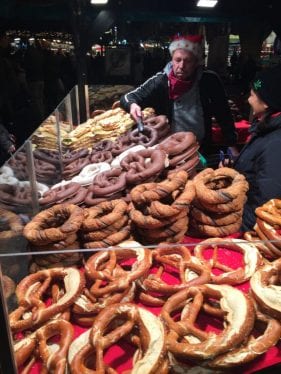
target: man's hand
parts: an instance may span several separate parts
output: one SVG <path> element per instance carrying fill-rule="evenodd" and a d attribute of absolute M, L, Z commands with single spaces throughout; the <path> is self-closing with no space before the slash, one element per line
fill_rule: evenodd
<path fill-rule="evenodd" d="M 132 105 L 131 103 L 130 110 L 130 114 L 133 119 L 137 122 L 138 119 L 142 117 L 141 107 L 138 104 L 134 103 Z"/>

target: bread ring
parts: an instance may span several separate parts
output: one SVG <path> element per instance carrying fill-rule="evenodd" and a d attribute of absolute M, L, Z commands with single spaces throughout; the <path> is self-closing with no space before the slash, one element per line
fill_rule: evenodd
<path fill-rule="evenodd" d="M 242 216 L 242 210 L 238 211 L 235 211 L 231 213 L 214 213 L 210 214 L 207 212 L 197 208 L 197 207 L 193 206 L 191 212 L 191 214 L 192 218 L 196 220 L 196 221 L 206 225 L 215 226 L 226 226 L 237 222 Z"/>
<path fill-rule="evenodd" d="M 92 241 L 85 243 L 84 242 L 84 247 L 89 249 L 110 247 L 116 245 L 125 240 L 129 238 L 131 231 L 130 225 L 126 225 L 128 226 L 123 227 L 117 232 L 115 232 L 103 239 L 99 241 Z"/>
<path fill-rule="evenodd" d="M 207 175 L 203 175 L 201 179 L 199 176 L 195 183 L 196 190 L 196 194 L 201 203 L 206 204 L 223 204 L 231 202 L 234 199 L 246 193 L 248 189 L 248 184 L 246 181 L 244 176 L 233 169 L 225 167 L 217 169 L 211 172 Z M 222 183 L 222 187 L 217 188 L 217 183 Z M 216 181 L 214 185 L 212 185 L 212 181 Z"/>
<path fill-rule="evenodd" d="M 250 280 L 251 290 L 254 296 L 258 303 L 260 309 L 269 315 L 280 320 L 281 316 L 281 297 L 280 299 L 281 288 L 278 284 L 280 279 L 281 263 L 281 257 L 271 263 L 266 264 L 255 272 Z"/>
<path fill-rule="evenodd" d="M 163 141 L 158 145 L 158 148 L 163 150 L 170 156 L 172 156 L 180 154 L 187 150 L 187 148 L 189 148 L 196 143 L 196 138 L 193 132 L 178 132 L 171 135 Z"/>
<path fill-rule="evenodd" d="M 213 268 L 219 269 L 224 272 L 218 275 L 212 274 L 211 277 L 213 283 L 218 284 L 229 284 L 233 285 L 245 282 L 247 280 L 251 277 L 262 262 L 262 258 L 256 246 L 241 239 L 227 239 L 227 243 L 225 240 L 218 238 L 211 238 L 213 239 L 208 239 L 196 245 L 194 249 L 194 255 L 201 261 L 208 264 Z M 243 254 L 244 258 L 244 267 L 239 267 L 238 269 L 234 269 L 221 263 L 218 259 L 218 247 L 221 245 L 226 253 L 228 250 L 237 251 Z M 209 248 L 213 248 L 214 250 L 212 256 L 209 260 L 206 260 L 204 256 L 204 251 Z"/>
<path fill-rule="evenodd" d="M 57 242 L 66 239 L 67 235 L 77 232 L 82 224 L 84 217 L 83 209 L 71 204 L 59 204 L 39 213 L 24 227 L 23 234 L 30 242 L 45 245 L 53 242 Z"/>
<path fill-rule="evenodd" d="M 162 309 L 161 316 L 165 323 L 168 329 L 166 341 L 168 350 L 174 354 L 181 357 L 196 359 L 211 359 L 220 354 L 224 353 L 243 342 L 246 335 L 247 337 L 253 328 L 255 317 L 255 312 L 252 300 L 242 292 L 235 288 L 227 285 L 210 285 L 206 285 L 184 289 L 173 295 L 166 302 Z M 194 325 L 200 310 L 207 298 L 218 299 L 220 304 L 221 311 L 220 315 L 227 319 L 227 324 L 222 332 L 218 335 L 212 332 L 204 332 Z M 187 307 L 187 312 L 182 314 L 181 320 L 177 322 L 170 315 L 176 310 L 182 309 Z"/>
<path fill-rule="evenodd" d="M 89 232 L 93 230 L 98 230 L 109 226 L 119 219 L 126 213 L 127 209 L 127 203 L 120 199 L 115 199 L 117 200 L 106 201 L 85 210 L 85 218 L 82 224 L 82 230 Z"/>
<path fill-rule="evenodd" d="M 191 219 L 190 222 L 190 230 L 192 231 L 194 230 L 196 234 L 197 235 L 201 237 L 225 237 L 234 233 L 238 232 L 241 226 L 242 222 L 242 217 L 236 222 L 228 225 L 222 226 L 214 226 L 203 224 L 197 221 Z"/>

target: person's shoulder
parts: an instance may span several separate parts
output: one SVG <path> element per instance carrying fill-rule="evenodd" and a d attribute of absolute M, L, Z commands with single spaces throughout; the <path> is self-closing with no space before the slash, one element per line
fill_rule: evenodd
<path fill-rule="evenodd" d="M 220 77 L 219 76 L 215 71 L 207 69 L 204 69 L 202 72 L 201 81 L 203 80 L 204 81 L 217 80 L 219 79 L 220 81 Z"/>

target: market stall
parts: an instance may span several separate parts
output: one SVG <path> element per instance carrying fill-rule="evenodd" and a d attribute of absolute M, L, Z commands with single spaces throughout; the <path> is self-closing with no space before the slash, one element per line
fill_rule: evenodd
<path fill-rule="evenodd" d="M 166 373 L 187 372 L 193 368 L 217 371 L 235 369 L 242 373 L 250 373 L 281 362 L 279 281 L 280 267 L 279 221 L 280 201 L 270 202 L 258 210 L 256 230 L 242 238 L 239 231 L 248 184 L 243 176 L 230 168 L 197 170 L 199 164 L 198 145 L 192 133 L 170 134 L 168 124 L 155 116 L 153 108 L 143 109 L 144 129 L 140 132 L 130 117 L 115 104 L 113 109 L 101 110 L 79 126 L 73 126 L 77 108 L 72 108 L 75 96 L 66 99 L 1 170 L 0 198 L 3 221 L 0 238 L 1 283 L 4 287 L 2 307 L 6 320 L 0 330 L 8 332 L 5 342 L 14 366 L 21 372 L 39 373 L 41 369 L 51 373 L 69 367 L 71 373 L 85 373 L 89 370 L 114 370 L 119 373 L 130 369 L 136 373 Z M 274 209 L 275 224 L 267 218 Z"/>

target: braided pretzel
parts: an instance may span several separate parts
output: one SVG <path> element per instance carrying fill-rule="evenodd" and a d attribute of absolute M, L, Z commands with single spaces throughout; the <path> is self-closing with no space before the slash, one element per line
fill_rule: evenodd
<path fill-rule="evenodd" d="M 197 235 L 199 236 L 210 237 L 225 237 L 234 233 L 238 232 L 241 226 L 242 222 L 242 216 L 238 221 L 228 225 L 222 226 L 214 226 L 203 224 L 197 221 L 193 220 L 190 221 L 190 226 L 195 230 Z"/>
<path fill-rule="evenodd" d="M 209 362 L 208 361 L 208 366 L 215 368 L 228 368 L 236 366 L 247 363 L 253 360 L 257 357 L 266 352 L 266 351 L 277 343 L 281 335 L 281 326 L 279 321 L 257 311 L 256 314 L 256 321 L 260 321 L 266 325 L 265 331 L 258 337 L 256 339 L 252 334 L 248 339 L 247 343 L 241 347 L 236 348 L 224 354 L 217 357 Z"/>
<path fill-rule="evenodd" d="M 81 292 L 84 286 L 84 279 L 78 270 L 74 268 L 54 268 L 52 269 L 39 271 L 24 278 L 18 285 L 16 289 L 16 293 L 18 300 L 19 307 L 9 315 L 11 329 L 14 331 L 21 331 L 41 324 L 59 313 L 63 312 L 71 305 Z M 42 301 L 43 296 L 48 289 L 51 283 L 54 279 L 62 279 L 64 283 L 65 293 L 59 300 L 50 306 L 46 306 L 43 300 Z"/>
<path fill-rule="evenodd" d="M 133 344 L 137 344 L 138 349 L 133 368 L 133 373 L 144 373 L 151 374 L 156 372 L 162 367 L 165 353 L 165 349 L 164 328 L 160 320 L 150 312 L 135 305 L 128 303 L 122 304 L 114 304 L 105 309 L 96 317 L 94 327 L 82 335 L 71 344 L 69 351 L 69 362 L 72 374 L 77 374 L 83 372 L 113 372 L 113 368 L 106 366 L 103 359 L 104 351 L 110 346 L 129 334 L 134 329 L 139 332 L 139 337 L 135 336 L 132 340 Z M 105 335 L 108 326 L 116 320 L 126 321 Z M 93 364 L 90 369 L 87 363 L 90 356 L 95 359 Z"/>
<path fill-rule="evenodd" d="M 82 224 L 82 230 L 88 232 L 93 230 L 97 230 L 108 227 L 116 221 L 123 217 L 127 210 L 127 203 L 120 199 L 115 199 L 117 200 L 105 201 L 93 207 L 89 208 L 85 210 L 85 218 Z"/>
<path fill-rule="evenodd" d="M 36 336 L 38 340 L 39 353 L 41 358 L 43 362 L 43 367 L 48 373 L 53 372 L 59 374 L 64 374 L 66 369 L 67 363 L 67 355 L 69 347 L 73 339 L 74 334 L 74 330 L 72 324 L 62 319 L 51 321 L 36 331 Z M 51 337 L 60 335 L 60 340 L 58 344 L 59 347 L 54 353 L 51 349 L 47 342 Z"/>
<path fill-rule="evenodd" d="M 207 175 L 199 176 L 196 180 L 195 184 L 197 197 L 201 203 L 213 204 L 217 204 L 228 203 L 237 198 L 242 194 L 246 193 L 248 189 L 248 184 L 246 181 L 244 176 L 233 169 L 225 167 L 210 171 Z"/>
<path fill-rule="evenodd" d="M 162 309 L 161 316 L 165 323 L 168 329 L 166 340 L 167 347 L 173 354 L 188 358 L 197 359 L 210 359 L 229 350 L 243 342 L 246 336 L 248 336 L 253 327 L 255 318 L 255 312 L 252 300 L 239 290 L 227 285 L 208 285 L 193 287 L 182 290 L 169 298 Z M 219 315 L 227 321 L 227 325 L 219 335 L 211 332 L 206 332 L 195 326 L 196 319 L 202 307 L 209 298 L 219 300 L 221 309 Z M 179 322 L 174 321 L 171 315 L 174 311 L 180 309 L 184 309 Z M 205 312 L 214 310 L 211 307 Z M 196 344 L 193 343 L 196 338 Z"/>
<path fill-rule="evenodd" d="M 260 309 L 269 315 L 280 320 L 281 316 L 280 288 L 279 284 L 280 280 L 281 260 L 280 258 L 270 263 L 266 264 L 255 272 L 250 280 L 251 289 L 253 294 L 259 305 Z"/>
<path fill-rule="evenodd" d="M 89 249 L 102 248 L 110 247 L 118 244 L 129 238 L 131 231 L 130 225 L 129 225 L 122 227 L 118 232 L 114 232 L 103 239 L 99 241 L 92 241 L 85 243 L 84 242 L 84 247 Z"/>
<path fill-rule="evenodd" d="M 254 273 L 262 261 L 262 257 L 256 247 L 252 244 L 240 239 L 228 239 L 226 243 L 225 240 L 218 238 L 211 238 L 213 239 L 208 239 L 196 245 L 194 249 L 194 255 L 201 261 L 208 264 L 211 268 L 221 269 L 224 273 L 218 275 L 212 274 L 211 277 L 213 283 L 220 284 L 226 283 L 231 285 L 242 283 L 249 279 Z M 229 248 L 229 250 L 241 252 L 244 257 L 244 267 L 239 267 L 238 269 L 234 269 L 221 263 L 218 258 L 218 247 L 221 245 L 226 253 Z M 209 248 L 214 248 L 212 256 L 208 261 L 204 258 L 204 251 Z"/>
<path fill-rule="evenodd" d="M 23 234 L 28 240 L 36 244 L 45 245 L 49 243 L 61 241 L 66 239 L 67 235 L 77 232 L 79 230 L 84 218 L 84 213 L 82 209 L 72 204 L 59 204 L 39 213 L 24 227 Z"/>
<path fill-rule="evenodd" d="M 135 187 L 131 191 L 131 198 L 133 202 L 137 204 L 150 203 L 153 201 L 159 200 L 162 198 L 166 198 L 167 196 L 185 186 L 187 181 L 188 176 L 185 171 L 180 171 L 169 175 L 165 181 L 158 183 L 145 183 Z"/>
<path fill-rule="evenodd" d="M 216 213 L 208 214 L 207 212 L 197 208 L 197 207 L 193 206 L 191 212 L 191 214 L 192 218 L 196 220 L 196 221 L 206 225 L 215 226 L 226 226 L 234 223 L 238 221 L 242 216 L 242 210 L 231 212 L 233 213 Z"/>
<path fill-rule="evenodd" d="M 97 241 L 102 240 L 115 233 L 119 230 L 127 225 L 128 223 L 129 218 L 126 216 L 122 216 L 121 219 L 115 222 L 111 225 L 101 230 L 99 230 L 83 233 L 81 236 L 84 242 L 91 241 Z"/>
<path fill-rule="evenodd" d="M 22 233 L 23 227 L 20 217 L 16 214 L 5 209 L 1 208 L 0 209 L 0 240 L 10 239 L 18 236 Z"/>
<path fill-rule="evenodd" d="M 227 213 L 232 213 L 238 211 L 240 211 L 243 207 L 247 200 L 247 197 L 242 193 L 236 198 L 235 198 L 227 203 L 213 204 L 204 202 L 203 204 L 198 198 L 194 199 L 193 203 L 198 209 L 202 210 L 206 210 L 211 213 L 221 213 L 219 214 Z M 196 185 L 196 181 L 193 180 L 194 185 Z"/>

